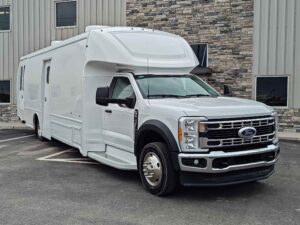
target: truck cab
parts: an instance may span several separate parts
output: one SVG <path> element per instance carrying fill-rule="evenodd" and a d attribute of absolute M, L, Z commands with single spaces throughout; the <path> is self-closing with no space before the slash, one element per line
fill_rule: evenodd
<path fill-rule="evenodd" d="M 218 186 L 257 181 L 268 177 L 274 173 L 274 165 L 278 158 L 279 152 L 278 140 L 276 135 L 277 115 L 271 108 L 263 104 L 250 100 L 222 96 L 213 88 L 195 75 L 187 74 L 142 74 L 127 73 L 114 75 L 110 85 L 106 87 L 99 87 L 96 96 L 96 103 L 103 108 L 103 134 L 105 145 L 119 147 L 126 151 L 134 153 L 137 161 L 137 167 L 144 187 L 153 194 L 164 195 L 174 191 L 178 183 L 184 186 Z"/>

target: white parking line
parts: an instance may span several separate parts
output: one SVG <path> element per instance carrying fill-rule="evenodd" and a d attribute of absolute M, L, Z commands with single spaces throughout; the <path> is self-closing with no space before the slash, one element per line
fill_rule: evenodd
<path fill-rule="evenodd" d="M 53 157 L 58 156 L 65 153 L 74 151 L 72 150 L 74 149 L 69 149 L 67 150 L 66 150 L 56 153 L 46 156 L 39 158 L 36 160 L 42 161 L 59 162 L 70 163 L 87 164 L 99 164 L 98 162 L 86 161 L 91 159 L 86 158 L 75 158 L 57 159 L 50 159 Z"/>
<path fill-rule="evenodd" d="M 22 139 L 35 136 L 34 134 L 32 135 L 23 136 L 19 137 L 13 138 L 8 139 L 0 140 L 0 143 L 2 143 L 10 141 Z"/>

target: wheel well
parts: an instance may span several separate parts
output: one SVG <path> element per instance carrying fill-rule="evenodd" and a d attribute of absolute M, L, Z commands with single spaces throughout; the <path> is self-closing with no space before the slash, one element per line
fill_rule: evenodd
<path fill-rule="evenodd" d="M 138 155 L 140 151 L 141 151 L 144 146 L 152 142 L 161 142 L 165 143 L 165 141 L 163 137 L 157 132 L 152 130 L 146 130 L 140 135 L 139 136 L 137 146 L 136 144 L 137 149 L 136 154 Z"/>
<path fill-rule="evenodd" d="M 33 119 L 33 125 L 34 129 L 36 129 L 36 125 L 39 120 L 37 114 L 34 114 Z"/>

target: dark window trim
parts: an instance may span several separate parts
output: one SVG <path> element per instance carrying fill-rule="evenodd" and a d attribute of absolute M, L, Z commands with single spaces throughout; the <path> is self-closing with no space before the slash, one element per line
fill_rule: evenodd
<path fill-rule="evenodd" d="M 287 102 L 286 106 L 271 106 L 271 107 L 279 109 L 286 109 L 290 107 L 290 75 L 256 75 L 255 77 L 254 75 L 255 82 L 255 86 L 253 91 L 254 93 L 254 100 L 257 101 L 257 79 L 260 78 L 281 78 L 279 77 L 287 78 Z"/>
<path fill-rule="evenodd" d="M 7 30 L 0 30 L 0 33 L 9 32 L 12 30 L 12 6 L 10 5 L 1 5 L 0 8 L 4 8 L 9 7 L 10 14 L 9 25 L 9 29 Z"/>
<path fill-rule="evenodd" d="M 54 12 L 55 10 L 54 15 L 55 13 L 54 18 L 55 28 L 58 29 L 73 28 L 77 28 L 78 26 L 78 0 L 55 0 L 54 3 Z M 64 2 L 76 2 L 76 25 L 64 26 L 57 26 L 57 5 L 58 3 L 62 3 Z"/>
<path fill-rule="evenodd" d="M 9 95 L 10 101 L 7 103 L 1 103 L 0 101 L 0 105 L 9 105 L 13 102 L 11 101 L 12 97 L 12 84 L 11 79 L 7 79 L 5 80 L 0 80 L 0 82 L 5 81 L 9 81 L 9 90 L 10 88 L 9 93 L 10 91 Z"/>

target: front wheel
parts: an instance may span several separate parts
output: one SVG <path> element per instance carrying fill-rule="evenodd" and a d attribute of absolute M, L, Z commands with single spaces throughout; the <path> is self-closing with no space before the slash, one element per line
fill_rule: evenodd
<path fill-rule="evenodd" d="M 141 179 L 143 185 L 146 190 L 153 194 L 160 196 L 171 194 L 176 189 L 177 185 L 177 175 L 173 168 L 170 157 L 169 158 L 168 150 L 165 144 L 161 142 L 154 142 L 146 145 L 142 150 L 139 159 L 139 172 Z"/>

